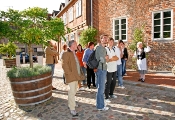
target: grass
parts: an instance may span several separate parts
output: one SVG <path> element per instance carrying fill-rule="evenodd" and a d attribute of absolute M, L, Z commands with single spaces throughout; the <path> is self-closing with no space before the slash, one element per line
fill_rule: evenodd
<path fill-rule="evenodd" d="M 10 70 L 7 72 L 7 77 L 12 78 L 22 78 L 35 76 L 43 74 L 49 72 L 51 72 L 51 68 L 48 66 L 35 65 L 33 68 L 27 67 L 14 67 Z"/>

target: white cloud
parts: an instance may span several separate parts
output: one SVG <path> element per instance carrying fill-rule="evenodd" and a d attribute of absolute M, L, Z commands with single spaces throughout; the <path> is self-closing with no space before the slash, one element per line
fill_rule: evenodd
<path fill-rule="evenodd" d="M 48 8 L 48 10 L 50 13 L 54 10 L 59 10 L 60 4 L 61 2 L 65 2 L 65 0 L 46 0 L 48 1 L 44 0 L 45 1 L 37 0 L 3 0 L 2 2 L 1 0 L 0 9 L 1 10 L 5 10 L 9 8 L 12 8 L 17 10 L 21 10 L 31 7 L 37 7 Z"/>

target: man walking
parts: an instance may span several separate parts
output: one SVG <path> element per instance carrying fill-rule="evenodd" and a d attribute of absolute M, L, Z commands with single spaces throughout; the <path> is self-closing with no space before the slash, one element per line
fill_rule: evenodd
<path fill-rule="evenodd" d="M 96 106 L 98 110 L 102 110 L 104 111 L 109 109 L 109 107 L 106 107 L 104 101 L 104 96 L 105 84 L 107 69 L 106 61 L 108 61 L 109 57 L 107 56 L 105 47 L 107 42 L 108 36 L 106 35 L 101 35 L 100 38 L 101 43 L 99 45 L 96 49 L 95 55 L 97 60 L 100 61 L 99 64 L 98 69 L 97 67 L 96 77 L 97 75 L 97 80 L 96 84 L 98 89 L 97 88 L 96 101 Z"/>
<path fill-rule="evenodd" d="M 53 77 L 55 67 L 55 63 L 56 65 L 58 63 L 57 56 L 59 56 L 59 54 L 54 47 L 53 43 L 50 41 L 48 41 L 48 45 L 49 44 L 46 48 L 45 50 L 46 58 L 46 65 L 51 67 L 52 71 L 52 79 Z M 52 86 L 52 90 L 55 90 L 56 88 Z"/>
<path fill-rule="evenodd" d="M 68 92 L 68 106 L 70 110 L 70 113 L 74 116 L 72 117 L 78 116 L 78 114 L 75 109 L 76 104 L 75 100 L 75 96 L 77 91 L 78 85 L 78 81 L 80 80 L 84 80 L 85 78 L 85 77 L 81 69 L 78 59 L 76 55 L 75 50 L 77 50 L 77 45 L 76 41 L 72 40 L 70 42 L 69 40 L 68 47 L 69 47 L 67 51 L 63 53 L 62 58 L 62 68 L 63 68 L 66 80 L 66 84 L 67 82 L 70 88 Z"/>

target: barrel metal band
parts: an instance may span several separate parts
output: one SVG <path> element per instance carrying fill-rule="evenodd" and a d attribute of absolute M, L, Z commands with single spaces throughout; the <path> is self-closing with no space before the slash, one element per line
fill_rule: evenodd
<path fill-rule="evenodd" d="M 41 101 L 33 103 L 25 104 L 19 104 L 17 105 L 23 106 L 34 105 L 45 102 L 45 101 L 49 100 L 52 96 L 50 96 L 50 97 Z"/>
<path fill-rule="evenodd" d="M 52 84 L 49 85 L 38 89 L 33 90 L 25 91 L 16 92 L 18 91 L 11 91 L 14 93 L 29 93 L 38 91 L 42 90 L 51 86 Z"/>
<path fill-rule="evenodd" d="M 27 83 L 36 82 L 47 79 L 48 78 L 52 77 L 52 75 L 48 76 L 46 76 L 46 77 L 32 80 L 28 81 L 18 82 L 11 82 L 11 84 L 23 84 Z"/>
<path fill-rule="evenodd" d="M 21 100 L 30 99 L 37 98 L 45 95 L 53 91 L 50 91 L 36 96 L 30 97 L 21 98 L 13 97 L 16 99 L 23 99 Z"/>

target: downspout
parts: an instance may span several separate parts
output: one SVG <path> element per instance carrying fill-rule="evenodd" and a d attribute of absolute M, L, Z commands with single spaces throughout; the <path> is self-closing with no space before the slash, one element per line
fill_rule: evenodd
<path fill-rule="evenodd" d="M 93 27 L 93 0 L 91 0 L 91 27 Z"/>

